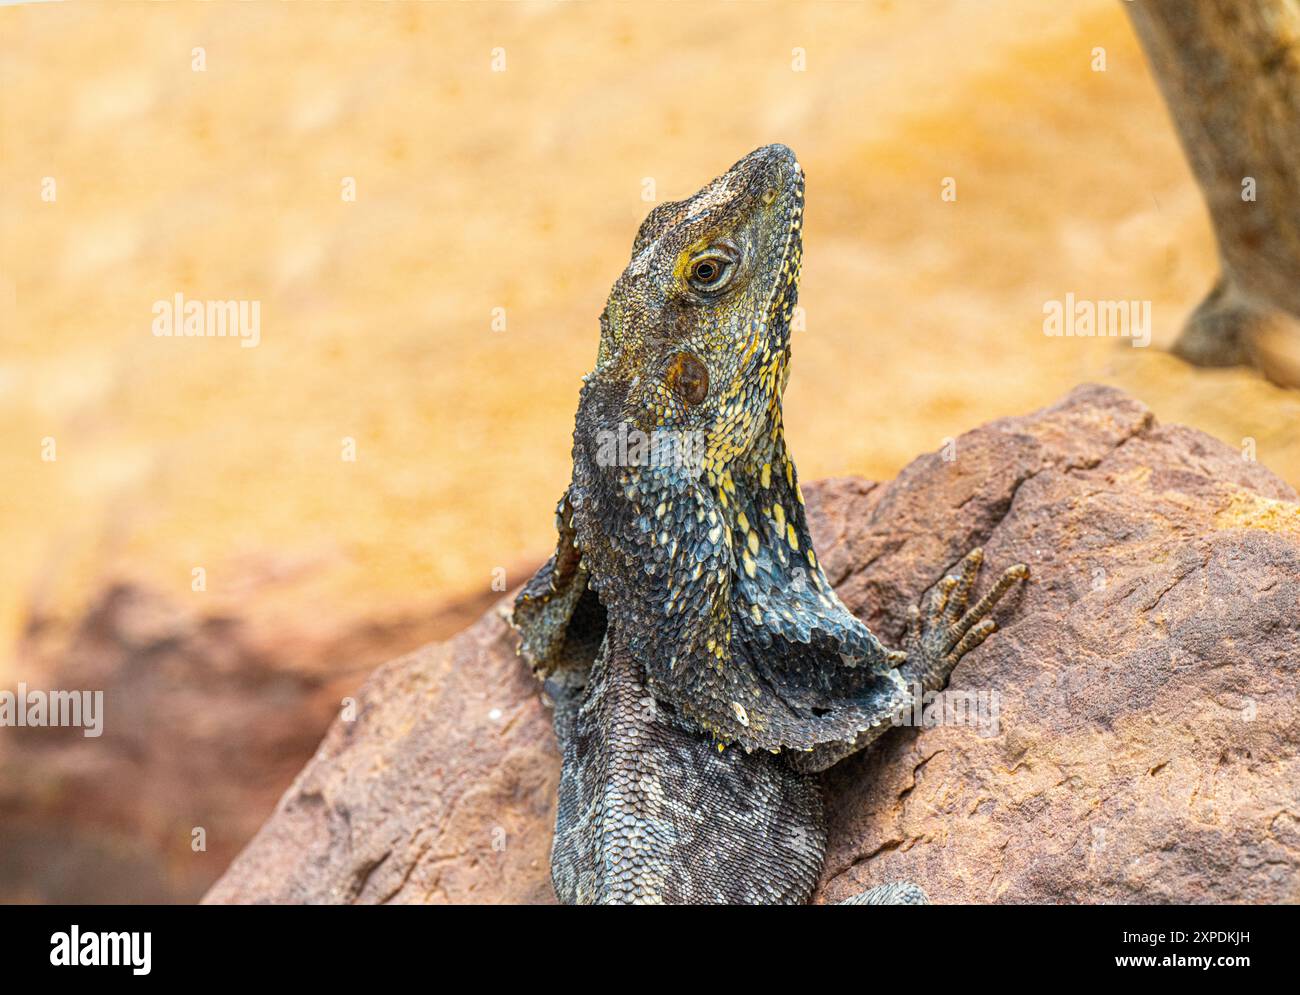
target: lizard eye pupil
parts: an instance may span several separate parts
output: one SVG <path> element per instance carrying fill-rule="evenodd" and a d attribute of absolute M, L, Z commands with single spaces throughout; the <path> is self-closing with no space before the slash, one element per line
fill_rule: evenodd
<path fill-rule="evenodd" d="M 720 268 L 713 261 L 705 260 L 696 264 L 694 272 L 695 279 L 700 282 L 706 284 L 710 284 L 716 280 L 720 272 Z"/>

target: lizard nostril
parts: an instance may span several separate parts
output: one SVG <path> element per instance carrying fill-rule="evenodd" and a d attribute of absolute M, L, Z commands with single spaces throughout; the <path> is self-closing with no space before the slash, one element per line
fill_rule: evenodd
<path fill-rule="evenodd" d="M 668 367 L 666 379 L 669 387 L 673 392 L 689 404 L 697 405 L 703 402 L 708 395 L 709 379 L 707 368 L 701 360 L 688 352 L 680 352 L 673 357 Z"/>

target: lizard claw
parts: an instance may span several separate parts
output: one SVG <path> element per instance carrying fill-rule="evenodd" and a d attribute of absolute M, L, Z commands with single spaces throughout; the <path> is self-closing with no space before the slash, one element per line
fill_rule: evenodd
<path fill-rule="evenodd" d="M 906 677 L 921 683 L 928 689 L 937 690 L 946 684 L 949 675 L 961 657 L 977 647 L 998 629 L 995 621 L 989 617 L 995 606 L 1011 587 L 1030 576 L 1026 564 L 1018 563 L 1004 570 L 992 588 L 971 607 L 967 607 L 983 562 L 983 550 L 977 547 L 963 558 L 959 575 L 949 575 L 940 580 L 927 599 L 923 609 L 914 606 L 909 610 L 904 663 L 900 666 Z"/>

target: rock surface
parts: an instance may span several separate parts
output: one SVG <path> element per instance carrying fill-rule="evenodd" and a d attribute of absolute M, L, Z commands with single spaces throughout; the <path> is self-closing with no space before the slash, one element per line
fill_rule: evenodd
<path fill-rule="evenodd" d="M 819 554 L 846 603 L 889 642 L 898 642 L 905 610 L 971 546 L 983 544 L 991 567 L 1024 560 L 1034 580 L 997 611 L 1004 628 L 957 667 L 951 688 L 998 694 L 997 726 L 950 725 L 892 730 L 873 753 L 848 760 L 825 775 L 831 841 L 818 901 L 835 901 L 871 885 L 906 877 L 945 902 L 1295 902 L 1300 898 L 1300 506 L 1288 485 L 1232 449 L 1192 429 L 1158 425 L 1144 405 L 1113 389 L 1082 386 L 1054 408 L 976 428 L 944 453 L 921 457 L 888 486 L 842 478 L 806 488 Z M 553 902 L 547 863 L 559 762 L 546 710 L 498 609 L 448 643 L 431 646 L 382 666 L 361 689 L 355 721 L 337 720 L 272 817 L 205 899 L 209 902 Z"/>

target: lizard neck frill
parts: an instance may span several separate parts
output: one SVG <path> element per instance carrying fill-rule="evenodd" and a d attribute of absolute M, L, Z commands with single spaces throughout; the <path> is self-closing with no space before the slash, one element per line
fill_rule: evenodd
<path fill-rule="evenodd" d="M 655 698 L 723 743 L 736 742 L 748 749 L 807 749 L 852 737 L 887 715 L 904 690 L 880 643 L 839 601 L 823 571 L 812 544 L 795 468 L 786 450 L 777 403 L 772 426 L 711 479 L 676 466 L 604 466 L 586 433 L 575 434 L 575 473 L 568 497 L 583 566 L 621 639 L 642 666 Z M 582 405 L 592 416 L 602 410 L 600 392 L 589 384 Z"/>

